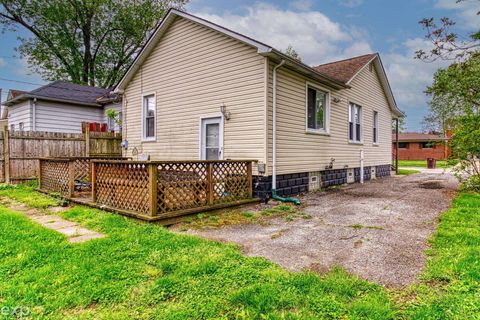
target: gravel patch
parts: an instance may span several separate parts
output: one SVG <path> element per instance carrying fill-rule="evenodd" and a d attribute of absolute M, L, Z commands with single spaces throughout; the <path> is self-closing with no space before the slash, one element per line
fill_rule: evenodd
<path fill-rule="evenodd" d="M 363 278 L 391 287 L 403 287 L 415 281 L 425 264 L 424 250 L 428 247 L 428 239 L 435 230 L 439 215 L 448 208 L 457 187 L 457 180 L 450 173 L 423 172 L 415 175 L 378 179 L 361 185 L 355 184 L 327 192 L 312 193 L 301 197 L 304 212 L 312 217 L 309 220 L 300 218 L 288 222 L 281 218 L 271 219 L 268 225 L 252 224 L 236 225 L 214 229 L 188 230 L 189 233 L 224 242 L 233 242 L 239 244 L 246 255 L 265 257 L 292 271 L 309 269 L 322 274 L 337 265 Z"/>

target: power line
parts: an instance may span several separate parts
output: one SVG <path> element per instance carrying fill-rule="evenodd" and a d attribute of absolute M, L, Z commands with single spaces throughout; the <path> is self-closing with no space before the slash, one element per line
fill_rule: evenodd
<path fill-rule="evenodd" d="M 0 80 L 3 81 L 15 82 L 16 83 L 26 84 L 38 86 L 43 86 L 44 84 L 35 83 L 26 81 L 17 80 L 4 78 L 0 77 Z"/>

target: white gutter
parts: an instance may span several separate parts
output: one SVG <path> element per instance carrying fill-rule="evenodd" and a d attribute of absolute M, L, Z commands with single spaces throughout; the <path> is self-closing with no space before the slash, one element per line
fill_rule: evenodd
<path fill-rule="evenodd" d="M 273 120 L 272 118 L 273 124 L 273 138 L 272 171 L 272 191 L 276 190 L 276 171 L 277 173 L 276 166 L 276 106 L 277 86 L 277 69 L 284 65 L 286 60 L 282 60 L 278 65 L 273 68 L 273 85 L 272 83 L 273 89 L 273 97 L 272 102 Z"/>

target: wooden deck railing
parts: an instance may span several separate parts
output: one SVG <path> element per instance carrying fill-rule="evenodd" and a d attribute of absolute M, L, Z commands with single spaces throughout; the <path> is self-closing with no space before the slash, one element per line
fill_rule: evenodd
<path fill-rule="evenodd" d="M 75 157 L 71 158 L 39 158 L 38 170 L 39 190 L 50 193 L 58 193 L 65 197 L 71 198 L 83 192 L 91 192 L 91 160 L 96 159 L 110 159 L 114 160 L 123 159 L 127 159 L 120 157 Z"/>
<path fill-rule="evenodd" d="M 116 161 L 92 160 L 92 192 L 93 202 L 101 206 L 126 213 L 147 217 L 166 218 L 239 204 L 252 199 L 253 192 L 252 181 L 252 161 L 236 161 L 230 160 L 216 161 Z"/>

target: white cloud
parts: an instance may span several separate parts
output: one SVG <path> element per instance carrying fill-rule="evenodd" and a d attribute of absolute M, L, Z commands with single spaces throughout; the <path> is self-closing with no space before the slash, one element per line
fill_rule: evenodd
<path fill-rule="evenodd" d="M 295 0 L 290 3 L 290 7 L 291 7 L 300 11 L 307 11 L 311 9 L 313 5 L 313 1 L 311 0 Z"/>
<path fill-rule="evenodd" d="M 439 0 L 435 5 L 436 8 L 456 11 L 459 17 L 459 27 L 464 29 L 471 30 L 478 30 L 480 27 L 480 16 L 476 14 L 480 11 L 480 2 L 477 0 L 467 0 L 457 3 L 457 0 Z"/>
<path fill-rule="evenodd" d="M 258 3 L 248 9 L 245 15 L 226 13 L 220 15 L 202 12 L 194 13 L 206 19 L 266 43 L 280 50 L 284 50 L 291 44 L 300 55 L 304 62 L 311 65 L 315 65 L 353 56 L 372 52 L 365 33 L 356 28 L 344 26 L 332 20 L 320 11 L 303 12 L 281 9 L 267 3 Z"/>
<path fill-rule="evenodd" d="M 2 58 L 0 58 L 0 67 L 2 67 L 6 65 L 6 63 L 4 59 Z"/>
<path fill-rule="evenodd" d="M 414 58 L 415 51 L 419 49 L 424 49 L 430 47 L 431 43 L 421 38 L 407 39 L 403 44 L 404 50 L 403 54 L 399 52 L 386 54 L 383 58 L 387 74 L 395 95 L 397 102 L 402 109 L 417 109 L 426 105 L 428 99 L 424 92 L 428 86 L 432 84 L 433 75 L 438 68 L 445 67 L 450 63 L 447 61 L 439 60 L 431 63 L 427 63 Z"/>
<path fill-rule="evenodd" d="M 358 27 L 339 23 L 332 20 L 320 11 L 303 11 L 290 4 L 289 9 L 282 9 L 272 5 L 263 3 L 257 3 L 240 14 L 224 13 L 219 14 L 208 11 L 196 12 L 199 16 L 273 46 L 283 51 L 290 43 L 300 55 L 303 61 L 310 65 L 315 65 L 372 52 L 368 33 Z M 382 54 L 382 58 L 399 107 L 408 113 L 407 122 L 416 129 L 426 111 L 428 97 L 424 93 L 425 88 L 432 83 L 432 76 L 439 67 L 445 66 L 449 63 L 441 60 L 434 63 L 426 63 L 414 59 L 414 52 L 419 49 L 428 49 L 431 44 L 423 38 L 413 38 L 393 47 L 391 52 Z"/>
<path fill-rule="evenodd" d="M 355 7 L 359 6 L 363 4 L 363 0 L 343 0 L 339 2 L 341 3 L 340 4 L 346 7 L 352 8 Z"/>

